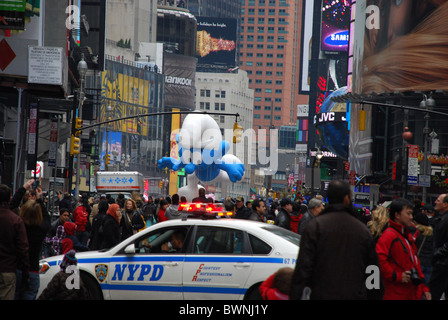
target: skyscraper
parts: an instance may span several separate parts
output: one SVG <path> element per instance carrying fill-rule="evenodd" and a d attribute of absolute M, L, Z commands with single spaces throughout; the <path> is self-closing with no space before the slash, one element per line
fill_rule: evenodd
<path fill-rule="evenodd" d="M 242 1 L 236 0 L 184 0 L 185 6 L 192 14 L 196 16 L 209 17 L 228 18 L 232 18 L 239 19 L 240 15 L 240 2 Z"/>
<path fill-rule="evenodd" d="M 241 18 L 239 54 L 240 68 L 247 71 L 250 79 L 250 87 L 254 89 L 254 116 L 253 123 L 254 129 L 268 129 L 271 125 L 277 128 L 282 125 L 296 126 L 297 112 L 297 104 L 307 104 L 308 96 L 302 96 L 298 94 L 299 76 L 299 69 L 302 4 L 302 0 L 242 0 L 241 7 Z"/>

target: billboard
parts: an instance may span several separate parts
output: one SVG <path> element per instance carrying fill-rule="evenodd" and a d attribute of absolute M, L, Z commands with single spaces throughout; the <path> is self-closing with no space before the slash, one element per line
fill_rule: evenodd
<path fill-rule="evenodd" d="M 197 17 L 197 30 L 196 53 L 198 60 L 198 64 L 221 65 L 229 67 L 234 67 L 236 64 L 236 53 L 237 31 L 237 19 L 228 18 Z"/>
<path fill-rule="evenodd" d="M 314 0 L 303 0 L 302 26 L 301 47 L 300 86 L 299 87 L 299 94 L 306 94 L 310 92 L 311 72 L 310 73 L 311 63 L 311 50 L 312 44 L 313 24 L 313 20 Z"/>
<path fill-rule="evenodd" d="M 363 19 L 356 19 L 356 27 L 363 30 L 362 37 L 363 49 L 354 53 L 360 55 L 362 63 L 358 69 L 362 71 L 360 75 L 358 92 L 369 93 L 444 90 L 448 89 L 448 81 L 446 76 L 448 72 L 448 52 L 446 48 L 448 41 L 446 30 L 448 30 L 448 1 L 385 1 L 381 7 L 377 6 L 374 0 L 357 1 L 357 10 L 362 12 Z"/>
<path fill-rule="evenodd" d="M 121 65 L 108 60 L 106 66 L 106 70 L 102 72 L 102 89 L 101 96 L 100 121 L 102 122 L 108 119 L 115 119 L 144 114 L 151 112 L 149 107 L 154 103 L 154 99 L 152 91 L 154 86 L 153 80 L 144 78 L 144 72 L 136 68 Z M 110 131 L 115 131 L 140 135 L 144 136 L 148 136 L 149 124 L 148 117 L 139 117 L 110 123 L 109 127 Z M 111 114 L 107 114 L 106 110 L 107 106 L 111 106 Z"/>
<path fill-rule="evenodd" d="M 332 52 L 346 52 L 348 48 L 349 38 L 350 7 L 350 1 L 346 0 L 337 1 L 331 0 L 322 0 L 322 24 L 321 47 L 321 51 Z"/>
<path fill-rule="evenodd" d="M 9 30 L 25 30 L 25 16 L 26 0 L 0 0 L 0 29 Z"/>
<path fill-rule="evenodd" d="M 191 109 L 195 109 L 195 79 L 197 59 L 193 57 L 168 53 L 164 53 L 164 57 L 163 68 L 165 76 L 165 106 Z"/>

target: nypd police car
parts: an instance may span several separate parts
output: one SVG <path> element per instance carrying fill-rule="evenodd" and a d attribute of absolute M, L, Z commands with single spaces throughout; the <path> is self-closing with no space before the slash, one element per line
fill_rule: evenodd
<path fill-rule="evenodd" d="M 300 236 L 292 232 L 270 224 L 245 220 L 224 218 L 218 219 L 196 219 L 189 217 L 185 219 L 176 219 L 158 223 L 139 232 L 109 250 L 84 252 L 77 252 L 79 274 L 93 299 L 201 299 L 205 300 L 216 299 L 259 299 L 258 290 L 259 285 L 272 274 L 282 267 L 294 268 L 299 248 Z M 39 295 L 58 271 L 63 256 L 56 256 L 41 260 L 40 284 Z M 181 245 L 174 246 L 176 236 L 181 235 Z"/>

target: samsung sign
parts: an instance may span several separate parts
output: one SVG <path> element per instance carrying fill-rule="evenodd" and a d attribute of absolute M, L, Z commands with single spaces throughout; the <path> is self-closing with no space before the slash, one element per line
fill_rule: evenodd
<path fill-rule="evenodd" d="M 324 40 L 325 43 L 330 46 L 348 46 L 349 40 L 349 31 L 347 30 L 345 31 L 344 31 L 332 34 L 326 37 Z"/>

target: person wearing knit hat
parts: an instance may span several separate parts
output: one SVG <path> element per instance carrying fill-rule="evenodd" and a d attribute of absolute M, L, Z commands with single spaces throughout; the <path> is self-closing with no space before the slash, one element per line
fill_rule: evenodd
<path fill-rule="evenodd" d="M 76 254 L 75 250 L 69 250 L 64 256 L 62 261 L 60 265 L 60 269 L 65 272 L 67 268 L 67 267 L 75 265 L 74 266 L 78 265 L 77 264 L 77 261 Z"/>
<path fill-rule="evenodd" d="M 77 265 L 76 251 L 71 250 L 65 254 L 60 265 L 60 271 L 56 273 L 38 298 L 38 300 L 81 300 L 88 299 L 88 291 L 84 285 L 82 279 L 79 275 L 79 272 L 75 272 L 68 267 L 73 266 Z"/>

